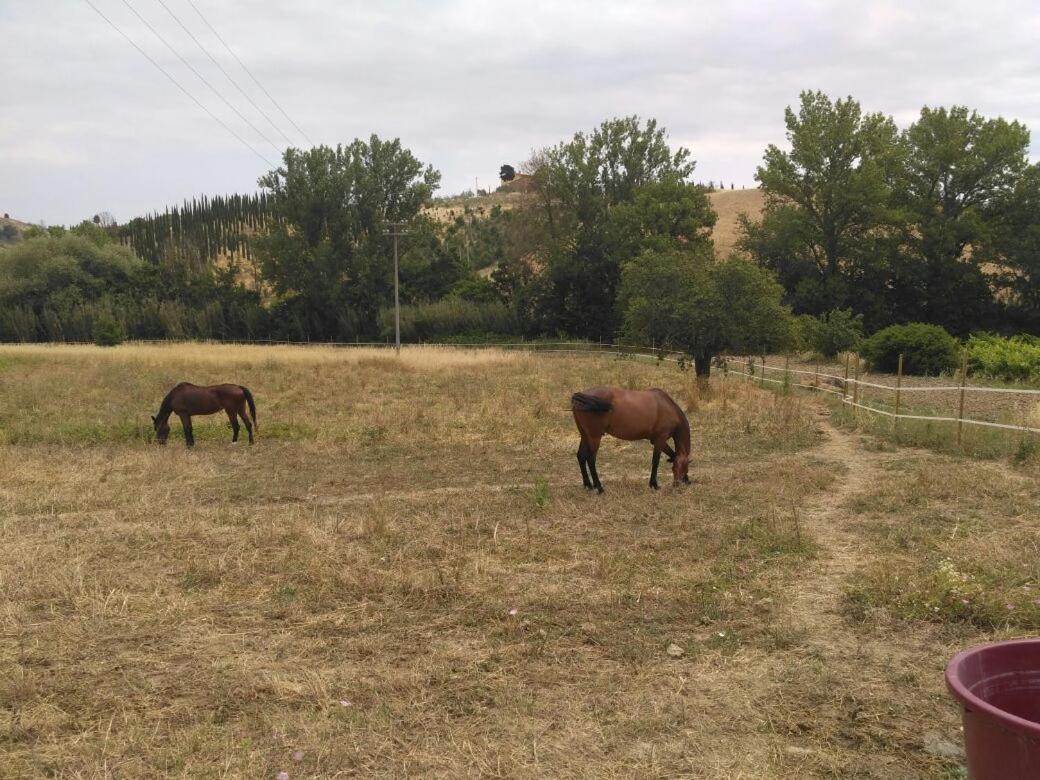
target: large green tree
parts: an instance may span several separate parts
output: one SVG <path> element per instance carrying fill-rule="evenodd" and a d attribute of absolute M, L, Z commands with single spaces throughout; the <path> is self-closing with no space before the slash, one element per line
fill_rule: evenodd
<path fill-rule="evenodd" d="M 1029 167 L 1018 180 L 1014 189 L 1001 199 L 996 209 L 993 238 L 989 259 L 995 261 L 1003 270 L 1002 284 L 1011 295 L 1012 311 L 1016 314 L 1022 325 L 1036 332 L 1040 332 L 1040 162 Z"/>
<path fill-rule="evenodd" d="M 833 101 L 821 92 L 802 92 L 798 113 L 789 107 L 784 111 L 789 150 L 770 144 L 755 176 L 766 196 L 766 206 L 760 226 L 744 220 L 745 238 L 742 246 L 778 273 L 798 309 L 817 314 L 846 304 L 862 263 L 873 261 L 872 253 L 865 251 L 892 217 L 889 208 L 891 182 L 899 161 L 898 133 L 892 119 L 879 113 L 865 114 L 858 102 L 850 98 Z"/>
<path fill-rule="evenodd" d="M 635 116 L 606 121 L 590 133 L 577 133 L 571 140 L 538 153 L 528 165 L 534 180 L 535 199 L 544 227 L 542 246 L 538 249 L 544 269 L 534 280 L 536 291 L 529 296 L 541 330 L 592 338 L 613 339 L 618 325 L 616 301 L 621 265 L 639 251 L 652 232 L 664 231 L 674 240 L 703 240 L 703 233 L 715 220 L 703 192 L 685 183 L 695 167 L 686 148 L 671 149 L 664 129 L 651 119 L 644 124 Z"/>
<path fill-rule="evenodd" d="M 623 272 L 619 299 L 624 318 L 625 336 L 641 343 L 653 342 L 692 357 L 697 377 L 708 377 L 713 357 L 727 351 L 739 354 L 762 354 L 791 347 L 794 336 L 794 322 L 789 310 L 782 302 L 783 290 L 771 272 L 736 258 L 716 263 L 709 252 L 673 250 L 662 252 L 648 251 L 626 265 Z"/>
<path fill-rule="evenodd" d="M 259 179 L 259 185 L 269 193 L 273 224 L 268 234 L 257 241 L 265 278 L 279 295 L 287 316 L 294 317 L 309 336 L 316 338 L 350 338 L 375 332 L 378 309 L 390 299 L 392 287 L 392 264 L 389 239 L 383 234 L 388 222 L 414 219 L 440 182 L 440 173 L 420 161 L 396 139 L 385 142 L 373 134 L 367 141 L 357 139 L 347 145 L 321 146 L 305 151 L 289 149 L 283 157 L 283 165 Z"/>
<path fill-rule="evenodd" d="M 919 119 L 902 134 L 903 160 L 894 199 L 907 216 L 903 245 L 909 260 L 906 277 L 900 287 L 906 298 L 902 308 L 916 311 L 916 318 L 942 325 L 954 333 L 963 334 L 986 323 L 993 306 L 993 292 L 979 261 L 987 255 L 987 245 L 993 241 L 1002 212 L 1028 165 L 1029 133 L 1024 125 L 999 118 L 989 120 L 964 107 L 926 109 L 922 109 Z"/>

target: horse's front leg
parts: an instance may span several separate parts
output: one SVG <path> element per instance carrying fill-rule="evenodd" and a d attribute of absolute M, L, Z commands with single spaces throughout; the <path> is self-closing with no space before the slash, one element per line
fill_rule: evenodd
<path fill-rule="evenodd" d="M 657 490 L 659 487 L 657 479 L 657 475 L 662 449 L 655 445 L 653 449 L 652 464 L 649 485 L 652 489 Z"/>
<path fill-rule="evenodd" d="M 193 447 L 195 443 L 194 440 L 191 419 L 191 415 L 187 414 L 178 414 L 181 421 L 184 432 L 186 447 Z"/>

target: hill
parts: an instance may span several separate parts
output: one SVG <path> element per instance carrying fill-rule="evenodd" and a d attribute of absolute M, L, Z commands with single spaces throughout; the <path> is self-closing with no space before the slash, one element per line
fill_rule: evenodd
<path fill-rule="evenodd" d="M 0 216 L 0 246 L 14 243 L 20 239 L 22 235 L 33 226 L 27 223 L 4 216 Z"/>
<path fill-rule="evenodd" d="M 738 218 L 741 213 L 746 213 L 753 218 L 758 218 L 765 205 L 764 194 L 759 188 L 737 190 L 720 190 L 709 193 L 709 200 L 719 216 L 712 235 L 719 258 L 725 258 L 735 250 L 738 237 Z M 496 206 L 504 210 L 512 209 L 530 201 L 530 196 L 520 192 L 504 192 L 500 191 L 481 196 L 444 198 L 435 200 L 424 212 L 432 218 L 447 223 L 464 213 L 466 209 L 479 216 L 486 216 Z"/>
<path fill-rule="evenodd" d="M 530 200 L 530 196 L 522 192 L 496 191 L 485 195 L 469 196 L 464 195 L 435 198 L 431 204 L 424 209 L 423 213 L 435 220 L 445 223 L 449 223 L 459 216 L 463 215 L 467 210 L 479 216 L 487 216 L 496 205 L 505 211 L 516 208 Z"/>
<path fill-rule="evenodd" d="M 759 188 L 736 190 L 719 190 L 708 194 L 712 204 L 719 217 L 712 235 L 719 258 L 725 258 L 735 250 L 738 237 L 738 216 L 742 213 L 746 213 L 755 220 L 763 210 L 765 202 L 764 194 Z"/>

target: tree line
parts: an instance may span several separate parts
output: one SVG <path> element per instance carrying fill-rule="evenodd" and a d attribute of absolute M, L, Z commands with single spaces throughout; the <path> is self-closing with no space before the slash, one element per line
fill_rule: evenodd
<path fill-rule="evenodd" d="M 406 337 L 434 340 L 517 336 L 649 341 L 690 355 L 701 373 L 720 350 L 756 352 L 788 348 L 813 329 L 826 335 L 920 320 L 942 325 L 959 336 L 983 329 L 1003 331 L 1040 329 L 1040 169 L 1028 161 L 1029 132 L 1019 122 L 985 118 L 964 108 L 923 108 L 918 120 L 902 131 L 885 115 L 864 113 L 858 102 L 806 91 L 796 109 L 786 110 L 787 145 L 767 147 L 756 177 L 767 198 L 763 215 L 741 219 L 740 257 L 717 257 L 710 235 L 716 219 L 706 186 L 695 183 L 691 151 L 670 145 L 666 131 L 654 119 L 618 118 L 535 153 L 521 167 L 532 183 L 511 209 L 462 206 L 445 221 L 425 214 L 441 175 L 394 139 L 356 139 L 350 144 L 286 150 L 280 166 L 260 178 L 258 195 L 203 199 L 119 226 L 93 224 L 33 231 L 15 246 L 0 249 L 0 340 L 89 340 L 97 330 L 133 337 L 382 340 L 392 335 L 393 266 L 389 222 L 407 223 L 400 261 Z"/>
<path fill-rule="evenodd" d="M 759 264 L 776 272 L 795 311 L 818 315 L 846 307 L 863 315 L 868 330 L 915 319 L 937 324 L 960 336 L 982 328 L 1036 330 L 1040 325 L 1040 277 L 1040 165 L 1028 163 L 1029 130 L 1019 122 L 985 117 L 964 107 L 922 109 L 917 120 L 901 131 L 889 116 L 865 113 L 852 98 L 834 101 L 818 91 L 802 93 L 799 108 L 785 111 L 788 150 L 769 145 L 756 175 L 768 201 L 760 221 L 744 218 L 742 246 Z"/>
<path fill-rule="evenodd" d="M 139 257 L 154 264 L 167 262 L 182 263 L 195 270 L 207 269 L 225 255 L 249 263 L 253 262 L 250 248 L 252 236 L 266 231 L 271 215 L 267 192 L 254 194 L 194 198 L 178 207 L 168 208 L 163 212 L 133 219 L 112 231 L 119 240 L 131 247 Z"/>

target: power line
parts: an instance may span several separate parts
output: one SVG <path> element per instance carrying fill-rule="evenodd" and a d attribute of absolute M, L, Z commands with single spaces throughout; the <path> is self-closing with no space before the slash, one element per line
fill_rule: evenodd
<path fill-rule="evenodd" d="M 176 86 L 182 92 L 215 121 L 219 124 L 230 134 L 245 146 L 270 167 L 275 167 L 273 163 L 202 103 L 175 78 L 143 49 L 128 35 L 114 23 L 90 0 L 83 0 L 89 6 L 121 36 Z"/>
<path fill-rule="evenodd" d="M 275 144 L 217 89 L 184 57 L 138 12 L 128 0 L 122 0 L 123 4 L 127 6 L 130 10 L 154 35 L 168 49 L 207 86 L 214 95 L 226 105 L 243 121 L 280 155 L 282 150 Z"/>
<path fill-rule="evenodd" d="M 295 123 L 289 115 L 252 73 L 202 13 L 193 0 L 187 0 L 200 18 L 251 79 L 261 90 L 286 119 L 304 138 L 311 146 L 315 145 L 299 125 Z"/>
<path fill-rule="evenodd" d="M 285 141 L 288 145 L 292 146 L 293 142 L 259 105 L 242 88 L 182 21 L 169 7 L 164 0 L 156 0 L 158 2 L 204 54 L 221 72 L 225 77 L 235 88 Z"/>

